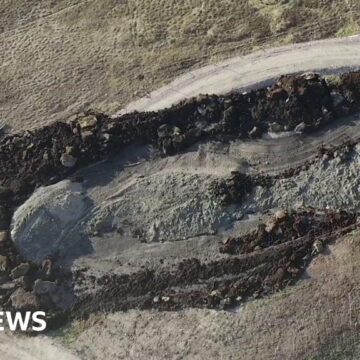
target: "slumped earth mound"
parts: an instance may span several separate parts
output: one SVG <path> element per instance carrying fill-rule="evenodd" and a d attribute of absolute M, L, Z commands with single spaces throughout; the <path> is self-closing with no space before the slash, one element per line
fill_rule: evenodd
<path fill-rule="evenodd" d="M 76 317 L 87 317 L 91 312 L 125 310 L 132 308 L 174 310 L 190 307 L 231 309 L 248 300 L 271 294 L 300 279 L 313 256 L 323 251 L 328 242 L 356 227 L 358 209 L 341 198 L 343 191 L 356 202 L 357 177 L 355 169 L 360 157 L 356 141 L 342 141 L 336 146 L 319 146 L 313 159 L 278 172 L 259 171 L 241 156 L 241 149 L 267 134 L 302 134 L 303 138 L 348 116 L 358 114 L 360 103 L 360 71 L 325 78 L 313 73 L 296 76 L 283 76 L 273 86 L 248 93 L 232 93 L 225 96 L 203 95 L 159 112 L 133 113 L 113 119 L 106 115 L 90 111 L 66 123 L 57 123 L 32 131 L 4 136 L 0 144 L 0 284 L 1 303 L 4 308 L 24 311 L 44 308 L 56 326 L 64 314 Z M 325 188 L 321 177 L 327 170 L 330 174 Z"/>

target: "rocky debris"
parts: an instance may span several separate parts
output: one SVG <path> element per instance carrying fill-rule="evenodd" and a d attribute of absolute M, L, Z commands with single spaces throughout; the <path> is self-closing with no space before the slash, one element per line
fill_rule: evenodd
<path fill-rule="evenodd" d="M 235 254 L 245 254 L 260 250 L 272 246 L 281 244 L 290 240 L 306 237 L 310 239 L 314 239 L 325 234 L 329 234 L 340 229 L 345 228 L 356 223 L 357 215 L 343 211 L 335 212 L 326 210 L 322 211 L 314 210 L 307 210 L 296 212 L 295 211 L 287 212 L 279 210 L 264 224 L 260 224 L 257 230 L 247 235 L 236 238 L 228 238 L 220 248 L 220 253 Z M 319 240 L 314 240 L 314 248 L 318 249 L 317 253 L 321 252 L 323 242 Z"/>
<path fill-rule="evenodd" d="M 179 153 L 197 141 L 211 139 L 223 141 L 261 137 L 267 131 L 313 131 L 341 116 L 359 111 L 360 99 L 360 71 L 342 75 L 333 81 L 326 81 L 316 74 L 290 75 L 281 77 L 273 86 L 242 94 L 234 93 L 224 96 L 203 96 L 185 101 L 168 109 L 152 112 L 127 114 L 115 119 L 94 111 L 89 111 L 65 123 L 56 123 L 36 130 L 2 137 L 0 141 L 0 284 L 1 303 L 11 303 L 16 310 L 45 306 L 59 309 L 64 299 L 64 287 L 54 283 L 55 279 L 63 279 L 65 275 L 57 270 L 52 259 L 45 256 L 49 254 L 44 238 L 39 255 L 33 259 L 38 263 L 31 269 L 24 263 L 9 239 L 10 220 L 15 208 L 22 204 L 35 188 L 60 181 L 79 168 L 117 153 L 125 146 L 133 143 L 154 144 L 165 156 Z M 355 214 L 327 212 L 320 214 L 311 211 L 295 212 L 280 211 L 266 224 L 262 224 L 256 232 L 245 237 L 227 239 L 220 249 L 222 258 L 201 262 L 197 259 L 185 259 L 174 269 L 155 272 L 146 268 L 134 274 L 109 275 L 97 280 L 105 288 L 95 296 L 81 298 L 74 313 L 80 316 L 89 311 L 155 307 L 168 310 L 191 306 L 217 308 L 225 308 L 245 299 L 265 295 L 294 282 L 301 273 L 312 254 L 319 253 L 326 241 L 317 237 L 345 228 L 354 223 Z M 224 203 L 241 202 L 255 185 L 267 186 L 272 179 L 234 172 L 229 179 L 213 185 L 211 189 Z M 322 156 L 333 157 L 345 162 L 352 149 L 322 149 Z M 293 176 L 300 169 L 290 169 L 280 176 Z M 9 282 L 10 273 L 17 281 Z M 198 287 L 196 291 L 190 290 L 193 285 Z"/>
<path fill-rule="evenodd" d="M 236 238 L 228 238 L 220 248 L 221 257 L 201 261 L 196 258 L 187 258 L 172 266 L 155 270 L 147 268 L 128 274 L 107 274 L 99 278 L 89 278 L 81 268 L 74 273 L 74 280 L 79 284 L 86 278 L 90 288 L 100 286 L 101 290 L 81 296 L 73 312 L 73 316 L 81 318 L 92 312 L 127 310 L 133 307 L 143 309 L 154 308 L 162 310 L 177 310 L 190 307 L 225 309 L 235 306 L 241 302 L 271 294 L 297 281 L 304 271 L 313 257 L 323 250 L 326 243 L 356 228 L 357 214 L 341 211 L 320 211 L 309 209 L 295 212 L 280 209 L 271 217 L 274 225 L 270 232 L 265 230 L 266 224 L 261 224 L 255 232 Z"/>
<path fill-rule="evenodd" d="M 235 93 L 224 96 L 206 95 L 185 101 L 168 109 L 152 112 L 126 114 L 116 119 L 111 119 L 105 114 L 89 111 L 66 123 L 58 123 L 21 134 L 8 135 L 0 141 L 0 186 L 4 185 L 18 193 L 28 194 L 37 186 L 51 183 L 62 179 L 78 168 L 107 157 L 130 143 L 155 144 L 164 155 L 172 155 L 183 150 L 197 141 L 205 139 L 212 139 L 225 141 L 236 138 L 258 138 L 269 129 L 273 131 L 311 131 L 320 127 L 340 116 L 358 111 L 360 102 L 360 87 L 359 72 L 343 74 L 340 82 L 330 86 L 318 74 L 290 75 L 281 77 L 273 86 L 243 94 Z"/>
<path fill-rule="evenodd" d="M 50 277 L 53 273 L 53 260 L 51 256 L 47 256 L 42 262 L 41 264 L 41 268 L 44 274 L 48 277 Z"/>
<path fill-rule="evenodd" d="M 143 309 L 154 308 L 162 310 L 177 310 L 192 307 L 220 309 L 226 309 L 235 306 L 241 302 L 270 294 L 295 282 L 304 270 L 311 256 L 312 241 L 306 238 L 304 241 L 290 240 L 286 243 L 268 248 L 261 252 L 245 255 L 224 255 L 223 259 L 211 260 L 202 262 L 195 258 L 184 259 L 175 268 L 156 271 L 145 269 L 136 273 L 119 275 L 110 274 L 94 280 L 97 286 L 102 286 L 100 291 L 86 295 L 82 295 L 73 311 L 73 316 L 80 318 L 86 317 L 90 313 L 100 311 L 125 311 L 131 308 L 138 308 Z M 73 275 L 76 282 L 81 281 L 83 274 L 80 270 Z"/>
<path fill-rule="evenodd" d="M 270 185 L 272 181 L 270 177 L 257 175 L 253 176 L 242 173 L 238 171 L 232 171 L 230 177 L 224 180 L 216 181 L 213 182 L 208 190 L 212 193 L 225 205 L 233 203 L 240 203 L 243 201 L 247 194 L 249 194 L 255 186 L 261 186 L 266 187 Z"/>
<path fill-rule="evenodd" d="M 258 126 L 254 126 L 248 133 L 249 138 L 253 139 L 258 138 L 262 135 L 263 131 Z"/>
<path fill-rule="evenodd" d="M 231 177 L 225 180 L 215 181 L 212 183 L 209 190 L 217 197 L 219 198 L 222 203 L 227 204 L 234 202 L 241 202 L 247 194 L 251 191 L 254 184 L 253 179 L 248 175 L 235 171 L 231 172 Z"/>

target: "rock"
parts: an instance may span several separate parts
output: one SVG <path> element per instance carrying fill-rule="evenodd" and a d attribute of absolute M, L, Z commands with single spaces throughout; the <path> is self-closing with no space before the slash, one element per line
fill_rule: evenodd
<path fill-rule="evenodd" d="M 23 263 L 13 269 L 11 272 L 11 275 L 13 279 L 15 279 L 26 275 L 30 270 L 30 264 L 28 263 Z"/>
<path fill-rule="evenodd" d="M 281 125 L 275 122 L 270 124 L 269 123 L 269 128 L 270 132 L 277 133 L 279 133 L 283 131 L 284 129 L 285 128 Z"/>
<path fill-rule="evenodd" d="M 76 158 L 71 155 L 65 153 L 61 155 L 60 160 L 61 164 L 66 167 L 72 167 L 76 164 L 77 160 Z"/>
<path fill-rule="evenodd" d="M 249 135 L 251 138 L 255 138 L 260 136 L 261 132 L 259 128 L 255 126 L 254 126 L 250 132 L 249 131 Z"/>
<path fill-rule="evenodd" d="M 75 153 L 76 149 L 74 146 L 66 146 L 65 150 L 66 154 L 73 155 Z"/>
<path fill-rule="evenodd" d="M 313 249 L 312 253 L 314 254 L 318 254 L 322 252 L 323 252 L 324 248 L 324 247 L 323 243 L 319 240 L 315 240 L 315 242 L 313 244 Z"/>
<path fill-rule="evenodd" d="M 39 279 L 35 281 L 33 289 L 35 294 L 40 296 L 43 295 L 49 295 L 54 293 L 57 291 L 58 287 L 56 283 L 49 281 L 44 281 L 40 279 Z"/>
<path fill-rule="evenodd" d="M 109 142 L 111 138 L 111 135 L 108 133 L 103 133 L 101 136 L 101 137 L 104 141 L 105 142 Z"/>
<path fill-rule="evenodd" d="M 8 230 L 8 229 L 10 225 L 11 217 L 8 208 L 4 206 L 0 206 L 0 231 Z"/>
<path fill-rule="evenodd" d="M 9 239 L 9 232 L 7 231 L 0 231 L 0 245 L 7 242 Z"/>
<path fill-rule="evenodd" d="M 319 77 L 319 75 L 315 73 L 311 72 L 306 72 L 301 75 L 304 79 L 308 81 L 313 80 L 317 80 Z"/>
<path fill-rule="evenodd" d="M 83 117 L 77 120 L 79 124 L 81 129 L 86 129 L 93 128 L 97 123 L 97 118 L 93 115 L 90 115 Z"/>
<path fill-rule="evenodd" d="M 84 130 L 81 134 L 81 136 L 83 141 L 86 142 L 93 138 L 94 136 L 93 132 L 89 130 L 85 131 Z"/>
<path fill-rule="evenodd" d="M 6 256 L 0 255 L 0 271 L 6 271 L 8 268 L 9 263 L 8 262 L 8 258 Z"/>
<path fill-rule="evenodd" d="M 274 216 L 276 220 L 280 221 L 284 220 L 287 216 L 286 210 L 285 212 L 283 209 L 280 209 L 275 212 Z"/>
<path fill-rule="evenodd" d="M 294 131 L 297 133 L 302 133 L 306 128 L 306 124 L 303 122 L 299 124 L 295 127 Z"/>
<path fill-rule="evenodd" d="M 64 236 L 67 230 L 72 228 L 84 215 L 89 205 L 90 201 L 84 192 L 84 189 L 81 183 L 64 180 L 53 185 L 38 188 L 21 206 L 17 208 L 13 216 L 11 235 L 13 241 L 23 258 L 40 265 L 47 256 L 58 253 L 60 257 L 66 254 L 70 256 L 75 249 L 81 253 L 83 250 L 83 234 L 72 234 L 68 236 Z"/>
<path fill-rule="evenodd" d="M 8 275 L 0 275 L 0 285 L 2 285 L 8 282 L 10 279 Z"/>
<path fill-rule="evenodd" d="M 161 138 L 169 136 L 170 130 L 170 126 L 168 124 L 164 124 L 160 126 L 157 131 L 158 137 Z"/>
<path fill-rule="evenodd" d="M 175 126 L 174 126 L 172 130 L 173 136 L 181 135 L 182 132 L 180 128 Z"/>
<path fill-rule="evenodd" d="M 0 294 L 6 294 L 15 290 L 17 286 L 16 282 L 8 281 L 1 285 L 0 286 Z"/>
<path fill-rule="evenodd" d="M 277 224 L 276 219 L 272 218 L 270 219 L 266 222 L 265 232 L 266 231 L 267 233 L 271 233 L 275 228 Z"/>
<path fill-rule="evenodd" d="M 342 105 L 343 104 L 345 99 L 344 98 L 338 91 L 332 91 L 330 95 L 331 95 L 332 101 L 335 108 Z"/>
<path fill-rule="evenodd" d="M 27 292 L 23 289 L 22 288 L 18 288 L 10 297 L 11 302 L 13 307 L 17 310 L 28 311 L 38 310 L 40 307 L 40 303 L 38 299 L 34 293 L 32 292 Z"/>

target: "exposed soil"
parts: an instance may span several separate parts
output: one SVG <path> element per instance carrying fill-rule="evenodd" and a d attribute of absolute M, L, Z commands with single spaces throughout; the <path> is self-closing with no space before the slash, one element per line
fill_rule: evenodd
<path fill-rule="evenodd" d="M 328 212 L 321 214 L 311 211 L 297 214 L 290 214 L 274 222 L 274 226 L 266 229 L 266 224 L 261 224 L 255 233 L 236 239 L 228 239 L 225 245 L 219 249 L 221 253 L 227 253 L 232 255 L 216 261 L 202 262 L 195 258 L 188 258 L 172 269 L 153 271 L 147 269 L 131 275 L 111 276 L 107 275 L 97 280 L 97 285 L 102 285 L 102 291 L 95 296 L 91 295 L 80 300 L 75 310 L 75 315 L 81 317 L 97 311 L 113 311 L 134 308 L 144 309 L 155 308 L 163 310 L 177 310 L 189 307 L 224 309 L 233 307 L 248 299 L 261 297 L 272 293 L 294 283 L 301 275 L 313 256 L 322 251 L 326 243 L 338 236 L 356 228 L 356 215 L 343 212 L 336 213 Z M 80 270 L 75 275 L 75 282 L 81 282 L 82 274 Z"/>
<path fill-rule="evenodd" d="M 113 155 L 126 146 L 132 144 L 154 144 L 162 156 L 169 156 L 183 151 L 198 141 L 215 140 L 226 142 L 236 139 L 256 139 L 268 131 L 275 132 L 289 131 L 308 132 L 318 129 L 342 116 L 359 111 L 360 99 L 360 73 L 349 73 L 338 77 L 336 82 L 329 84 L 317 74 L 306 74 L 299 76 L 283 76 L 272 87 L 255 91 L 248 94 L 231 94 L 227 96 L 202 96 L 158 112 L 132 113 L 113 119 L 104 114 L 89 112 L 67 123 L 58 123 L 35 130 L 5 137 L 0 143 L 0 199 L 3 205 L 0 209 L 0 225 L 6 236 L 0 247 L 4 265 L 3 274 L 9 280 L 15 276 L 8 273 L 23 262 L 12 245 L 8 232 L 13 211 L 39 186 L 54 183 L 69 176 L 82 167 Z M 129 274 L 105 275 L 92 281 L 103 289 L 95 294 L 80 296 L 71 314 L 76 317 L 85 317 L 91 312 L 125 310 L 132 308 L 174 310 L 189 307 L 225 308 L 233 307 L 245 300 L 270 294 L 296 281 L 300 276 L 310 261 L 332 237 L 355 228 L 357 214 L 348 212 L 307 210 L 299 213 L 285 213 L 279 221 L 261 226 L 256 233 L 229 239 L 219 249 L 219 257 L 202 261 L 191 257 L 171 266 L 160 265 L 157 269 L 146 268 Z M 40 307 L 49 310 L 55 324 L 62 314 L 51 298 L 34 293 L 35 281 L 57 282 L 58 287 L 66 287 L 72 282 L 80 285 L 85 276 L 80 269 L 73 274 L 67 274 L 49 257 L 41 264 L 31 264 L 30 269 L 16 282 L 4 282 L 12 285 L 2 288 L 2 302 L 6 307 L 14 308 L 14 300 L 10 297 L 15 289 L 24 289 L 26 301 L 21 310 Z M 229 179 L 214 184 L 209 190 L 225 204 L 238 203 L 257 186 L 268 186 L 276 177 L 247 175 L 234 171 Z M 326 155 L 330 157 L 333 150 L 321 148 L 318 157 Z M 300 169 L 292 169 L 279 176 L 291 177 Z M 344 144 L 350 148 L 353 144 Z"/>

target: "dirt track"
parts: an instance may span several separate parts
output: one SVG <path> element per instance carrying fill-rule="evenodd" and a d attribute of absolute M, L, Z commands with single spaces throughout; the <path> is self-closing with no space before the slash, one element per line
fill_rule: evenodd
<path fill-rule="evenodd" d="M 235 57 L 221 63 L 207 66 L 198 70 L 192 71 L 176 79 L 169 84 L 153 92 L 149 96 L 129 104 L 121 113 L 135 111 L 148 111 L 157 110 L 173 105 L 181 100 L 202 94 L 224 94 L 236 90 L 246 90 L 284 74 L 311 71 L 346 69 L 360 67 L 360 35 L 347 38 L 323 40 L 259 51 L 246 56 Z"/>

